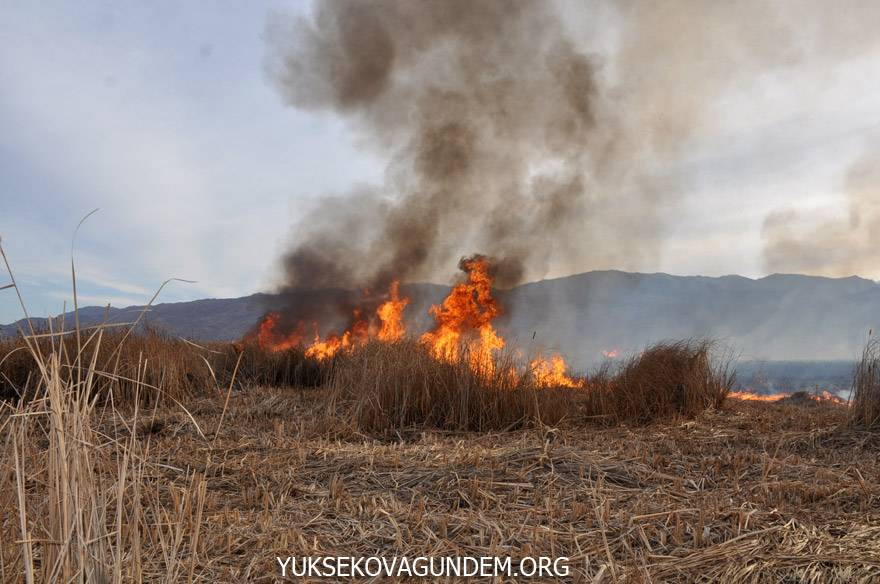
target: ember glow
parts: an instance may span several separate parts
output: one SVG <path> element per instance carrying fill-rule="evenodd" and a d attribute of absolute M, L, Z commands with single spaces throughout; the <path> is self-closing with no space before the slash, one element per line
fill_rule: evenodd
<path fill-rule="evenodd" d="M 616 349 L 612 349 L 610 350 L 604 350 L 602 353 L 604 358 L 609 359 L 614 359 L 618 357 L 620 352 Z"/>

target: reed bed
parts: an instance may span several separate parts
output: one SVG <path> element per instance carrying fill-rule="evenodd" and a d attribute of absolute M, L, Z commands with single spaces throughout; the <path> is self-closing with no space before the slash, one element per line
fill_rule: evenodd
<path fill-rule="evenodd" d="M 876 353 L 867 354 L 857 380 L 859 428 L 848 424 L 849 408 L 830 402 L 819 408 L 792 403 L 722 403 L 732 380 L 725 365 L 713 362 L 709 343 L 667 343 L 652 347 L 615 370 L 598 371 L 579 389 L 537 388 L 529 375 L 510 373 L 518 365 L 508 355 L 477 367 L 465 347 L 457 359 L 438 361 L 418 342 L 372 343 L 322 362 L 308 359 L 299 351 L 268 353 L 251 344 L 201 345 L 148 331 L 136 334 L 101 328 L 71 334 L 54 331 L 1 344 L 0 375 L 6 395 L 0 402 L 0 508 L 0 579 L 4 582 L 274 582 L 280 578 L 275 556 L 544 556 L 569 558 L 572 582 L 866 582 L 880 580 L 880 434 L 869 429 L 875 419 Z"/>
<path fill-rule="evenodd" d="M 111 397 L 118 403 L 129 403 L 137 393 L 142 406 L 148 406 L 157 400 L 183 401 L 194 396 L 207 394 L 228 386 L 235 372 L 237 388 L 259 385 L 282 387 L 316 387 L 327 383 L 332 363 L 307 359 L 302 350 L 292 349 L 277 352 L 267 351 L 252 343 L 196 343 L 149 329 L 132 334 L 117 328 L 81 335 L 79 341 L 74 334 L 39 333 L 37 338 L 22 337 L 0 341 L 0 399 L 12 400 L 37 396 L 41 378 L 40 356 L 55 354 L 60 358 L 59 376 L 73 383 L 90 370 L 95 377 L 90 388 L 102 402 Z"/>
<path fill-rule="evenodd" d="M 156 357 L 139 352 L 128 392 L 104 394 L 94 385 L 119 373 L 97 370 L 105 337 L 99 333 L 79 353 L 82 376 L 71 375 L 69 348 L 34 354 L 33 396 L 0 405 L 0 505 L 12 511 L 0 517 L 0 578 L 5 582 L 273 582 L 279 578 L 275 555 L 540 555 L 569 557 L 573 581 L 684 582 L 870 581 L 880 577 L 880 468 L 877 463 L 880 434 L 847 428 L 848 408 L 831 403 L 822 407 L 738 402 L 718 407 L 724 388 L 722 370 L 709 366 L 705 344 L 661 350 L 590 379 L 584 389 L 535 388 L 527 375 L 509 375 L 513 362 L 500 360 L 490 372 L 473 367 L 469 354 L 441 363 L 417 343 L 371 344 L 323 363 L 310 363 L 297 353 L 263 354 L 253 347 L 173 345 L 177 351 L 192 350 L 209 372 L 211 391 L 195 391 L 181 400 L 140 399 Z M 605 392 L 616 386 L 635 400 L 651 378 L 666 395 L 657 398 L 662 415 L 630 416 L 629 401 L 613 417 L 652 425 L 583 425 L 614 404 Z M 261 381 L 303 379 L 318 387 L 306 392 L 244 384 L 239 373 Z"/>
<path fill-rule="evenodd" d="M 275 352 L 262 349 L 255 343 L 232 343 L 216 346 L 208 358 L 216 370 L 218 379 L 222 387 L 228 385 L 237 366 L 238 370 L 236 377 L 238 386 L 243 388 L 257 386 L 306 388 L 326 385 L 333 367 L 334 360 L 321 361 L 306 357 L 303 348 L 293 348 Z"/>
<path fill-rule="evenodd" d="M 137 394 L 144 404 L 149 404 L 151 400 L 164 399 L 182 400 L 194 395 L 201 394 L 216 387 L 215 369 L 216 351 L 182 339 L 169 337 L 155 330 L 145 330 L 132 335 L 129 331 L 111 328 L 81 331 L 79 336 L 71 332 L 45 332 L 0 342 L 0 395 L 6 398 L 29 398 L 37 395 L 41 382 L 41 359 L 54 354 L 59 362 L 58 374 L 64 383 L 76 383 L 89 374 L 94 375 L 89 390 L 101 397 L 113 396 L 118 402 L 129 402 Z"/>
<path fill-rule="evenodd" d="M 725 359 L 713 354 L 713 343 L 704 339 L 658 343 L 631 357 L 616 370 L 603 369 L 595 373 L 589 381 L 589 408 L 592 415 L 611 423 L 644 424 L 681 417 L 693 418 L 708 408 L 717 408 L 722 405 L 735 381 L 734 373 Z"/>
<path fill-rule="evenodd" d="M 123 582 L 275 582 L 281 577 L 274 556 L 345 555 L 492 555 L 569 557 L 573 582 L 869 582 L 880 578 L 880 470 L 877 460 L 878 434 L 846 429 L 847 408 L 831 404 L 821 408 L 736 401 L 687 421 L 666 421 L 646 427 L 594 427 L 587 433 L 576 423 L 499 432 L 460 432 L 416 428 L 374 438 L 324 424 L 329 393 L 254 387 L 251 391 L 191 398 L 188 413 L 168 404 L 146 411 L 91 411 L 92 441 L 104 434 L 120 437 L 121 446 L 90 449 L 95 483 L 104 482 L 104 497 L 107 543 L 100 566 L 115 580 L 117 570 Z M 36 581 L 44 581 L 41 560 L 48 505 L 36 452 L 45 444 L 32 446 L 24 463 L 34 478 L 24 478 Z M 10 513 L 3 534 L 6 582 L 24 581 L 17 513 Z M 127 475 L 121 547 L 116 547 L 116 493 L 122 472 L 116 451 L 124 457 L 125 449 L 135 449 Z M 128 525 L 131 517 L 141 517 L 137 531 Z"/>
<path fill-rule="evenodd" d="M 854 424 L 870 428 L 880 429 L 880 341 L 873 340 L 868 343 L 856 368 L 854 375 L 852 397 L 851 420 Z"/>
<path fill-rule="evenodd" d="M 465 431 L 509 430 L 529 425 L 559 423 L 567 411 L 565 394 L 557 390 L 536 388 L 528 376 L 518 375 L 516 363 L 507 355 L 480 366 L 474 366 L 475 356 L 464 346 L 453 360 L 438 360 L 421 344 L 408 340 L 391 343 L 370 343 L 351 353 L 339 357 L 330 379 L 329 388 L 337 404 L 348 413 L 351 421 L 360 431 L 371 432 L 420 427 Z"/>
<path fill-rule="evenodd" d="M 235 379 L 235 390 L 255 386 L 317 388 L 334 395 L 335 403 L 346 410 L 346 422 L 367 433 L 417 426 L 454 430 L 504 430 L 529 425 L 555 425 L 568 416 L 588 422 L 643 424 L 676 417 L 693 417 L 708 407 L 719 407 L 734 379 L 724 362 L 713 363 L 710 342 L 690 341 L 658 344 L 631 358 L 616 370 L 602 369 L 583 379 L 583 388 L 539 388 L 520 362 L 507 353 L 474 367 L 475 358 L 465 345 L 454 360 L 436 359 L 425 346 L 411 339 L 392 343 L 373 342 L 325 360 L 308 359 L 300 348 L 267 352 L 254 343 L 222 343 L 198 344 L 182 339 L 170 338 L 155 331 L 133 334 L 111 330 L 82 337 L 80 350 L 74 335 L 40 337 L 35 341 L 22 339 L 0 343 L 0 392 L 7 400 L 34 394 L 40 376 L 39 355 L 58 354 L 61 364 L 60 375 L 75 384 L 88 364 L 93 372 L 92 389 L 103 403 L 109 396 L 118 404 L 130 403 L 136 393 L 142 407 L 160 401 L 184 402 L 189 398 L 223 391 Z"/>

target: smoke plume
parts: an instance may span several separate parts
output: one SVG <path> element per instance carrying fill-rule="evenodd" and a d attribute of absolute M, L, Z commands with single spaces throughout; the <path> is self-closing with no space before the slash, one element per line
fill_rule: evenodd
<path fill-rule="evenodd" d="M 294 244 L 283 258 L 285 290 L 333 288 L 384 290 L 393 278 L 409 281 L 446 279 L 460 257 L 476 252 L 492 256 L 498 264 L 498 285 L 507 287 L 525 279 L 595 268 L 637 269 L 658 264 L 665 222 L 674 212 L 681 187 L 668 169 L 681 157 L 690 140 L 719 114 L 717 97 L 728 88 L 746 86 L 755 75 L 810 59 L 835 59 L 871 34 L 870 19 L 839 17 L 826 2 L 808 2 L 788 6 L 755 0 L 740 2 L 578 2 L 571 5 L 530 0 L 329 0 L 318 2 L 309 18 L 272 17 L 268 29 L 270 78 L 286 102 L 300 109 L 331 112 L 347 120 L 363 146 L 389 161 L 383 184 L 336 197 L 324 197 L 298 224 Z"/>
<path fill-rule="evenodd" d="M 880 157 L 874 153 L 864 156 L 850 168 L 843 182 L 844 214 L 816 220 L 814 215 L 787 208 L 767 216 L 763 228 L 765 265 L 769 272 L 792 272 L 833 276 L 848 276 L 860 274 L 877 274 L 880 269 Z"/>

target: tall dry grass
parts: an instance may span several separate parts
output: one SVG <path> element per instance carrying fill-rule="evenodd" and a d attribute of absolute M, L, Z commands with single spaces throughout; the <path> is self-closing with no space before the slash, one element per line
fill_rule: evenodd
<path fill-rule="evenodd" d="M 489 369 L 472 366 L 472 356 L 465 346 L 453 361 L 438 361 L 426 347 L 415 341 L 407 340 L 393 343 L 373 342 L 338 358 L 330 378 L 329 385 L 334 401 L 358 429 L 369 432 L 418 427 L 473 431 L 506 430 L 537 423 L 556 424 L 565 416 L 564 397 L 557 391 L 536 388 L 528 377 L 514 374 L 515 364 L 509 356 L 498 358 Z"/>
<path fill-rule="evenodd" d="M 634 356 L 617 369 L 603 368 L 589 376 L 581 388 L 546 388 L 537 386 L 532 376 L 520 374 L 524 368 L 508 355 L 497 358 L 489 370 L 474 368 L 467 347 L 463 347 L 458 358 L 450 362 L 436 360 L 425 347 L 414 341 L 392 343 L 371 343 L 353 352 L 338 357 L 329 378 L 334 404 L 330 409 L 343 411 L 351 424 L 361 431 L 371 432 L 418 427 L 473 431 L 504 430 L 529 425 L 556 425 L 567 419 L 573 423 L 596 422 L 642 424 L 678 417 L 692 418 L 708 408 L 721 406 L 735 379 L 726 361 L 714 355 L 712 342 L 688 341 L 659 343 Z"/>
<path fill-rule="evenodd" d="M 0 393 L 7 399 L 35 395 L 42 379 L 40 355 L 57 355 L 61 382 L 78 384 L 86 370 L 93 372 L 90 389 L 101 403 L 130 404 L 136 395 L 142 408 L 169 401 L 176 403 L 229 386 L 316 387 L 328 390 L 337 404 L 349 407 L 350 421 L 364 431 L 420 426 L 457 430 L 498 430 L 536 423 L 556 424 L 565 418 L 579 417 L 611 423 L 647 423 L 676 416 L 693 417 L 708 407 L 718 407 L 734 381 L 725 360 L 713 359 L 712 343 L 704 341 L 667 342 L 653 345 L 613 370 L 606 368 L 589 375 L 581 389 L 541 388 L 508 353 L 494 360 L 490 370 L 476 371 L 467 346 L 453 362 L 440 361 L 413 339 L 390 344 L 375 342 L 324 361 L 307 358 L 301 349 L 269 352 L 254 344 L 197 344 L 151 331 L 132 335 L 119 331 L 103 331 L 99 334 L 48 336 L 0 343 Z M 859 397 L 868 406 L 870 369 L 864 369 Z"/>
<path fill-rule="evenodd" d="M 151 461 L 150 445 L 137 436 L 136 428 L 149 412 L 140 408 L 139 393 L 153 391 L 145 382 L 151 363 L 141 358 L 132 383 L 131 408 L 118 409 L 112 401 L 99 406 L 97 384 L 108 375 L 118 374 L 97 369 L 98 356 L 101 352 L 102 334 L 98 331 L 78 356 L 84 364 L 74 376 L 60 351 L 32 355 L 40 373 L 32 381 L 33 397 L 7 405 L 2 415 L 3 467 L 0 479 L 3 508 L 9 510 L 0 524 L 0 576 L 4 582 L 136 582 L 144 580 L 192 581 L 205 494 L 202 474 L 188 474 L 183 482 L 156 481 L 158 463 Z M 106 422 L 115 421 L 108 432 Z"/>
<path fill-rule="evenodd" d="M 41 368 L 40 359 L 48 355 L 56 355 L 59 361 L 58 375 L 63 382 L 76 383 L 90 371 L 94 377 L 89 389 L 102 398 L 112 396 L 119 401 L 128 402 L 137 393 L 143 404 L 148 406 L 152 401 L 170 398 L 178 401 L 203 392 L 216 386 L 212 351 L 184 340 L 170 337 L 154 330 L 131 334 L 121 330 L 100 328 L 81 332 L 78 337 L 74 331 L 45 332 L 0 342 L 0 395 L 7 398 L 33 397 L 39 385 Z"/>
<path fill-rule="evenodd" d="M 233 343 L 231 344 L 214 345 L 208 358 L 216 372 L 218 380 L 223 386 L 228 385 L 237 363 L 238 369 L 236 378 L 238 386 L 243 387 L 263 386 L 270 387 L 319 387 L 326 384 L 333 366 L 334 360 L 323 361 L 307 358 L 303 348 L 293 348 L 275 352 L 265 350 L 255 343 Z"/>
<path fill-rule="evenodd" d="M 642 424 L 677 417 L 693 417 L 710 407 L 720 407 L 734 382 L 734 375 L 727 360 L 713 355 L 713 343 L 705 340 L 687 340 L 683 341 L 658 343 L 633 356 L 616 371 L 605 369 L 596 372 L 590 381 L 589 404 L 588 408 L 597 419 L 603 419 L 609 422 Z"/>
<path fill-rule="evenodd" d="M 294 349 L 277 352 L 265 351 L 255 344 L 215 343 L 198 344 L 148 329 L 133 335 L 117 329 L 101 330 L 100 344 L 94 331 L 82 334 L 78 340 L 72 331 L 61 333 L 38 333 L 35 339 L 30 335 L 0 342 L 0 399 L 11 400 L 36 396 L 40 379 L 40 355 L 58 354 L 60 361 L 59 375 L 64 379 L 73 381 L 81 377 L 88 366 L 78 355 L 85 352 L 94 362 L 94 378 L 91 389 L 102 402 L 112 397 L 117 403 L 130 403 L 136 392 L 143 407 L 170 400 L 181 402 L 228 385 L 237 366 L 236 386 L 315 387 L 326 383 L 331 364 L 306 358 L 302 350 Z"/>
<path fill-rule="evenodd" d="M 71 331 L 36 331 L 28 317 L 28 332 L 19 339 L 5 344 L 0 373 L 7 399 L 0 404 L 0 517 L 0 579 L 4 582 L 89 582 L 194 581 L 206 492 L 204 474 L 182 471 L 186 476 L 174 481 L 161 479 L 160 466 L 151 456 L 149 439 L 141 440 L 136 431 L 142 417 L 150 413 L 141 409 L 142 395 L 151 395 L 154 405 L 164 386 L 180 390 L 201 385 L 201 380 L 194 379 L 194 356 L 175 342 L 159 336 L 111 332 L 107 326 L 85 330 L 78 325 Z M 1 244 L 0 251 L 12 284 L 27 318 L 28 314 Z M 191 416 L 196 431 L 207 441 Z M 117 409 L 123 401 L 130 407 Z"/>
<path fill-rule="evenodd" d="M 866 345 L 861 358 L 856 367 L 854 374 L 850 414 L 852 423 L 869 428 L 880 428 L 880 341 L 872 340 Z"/>

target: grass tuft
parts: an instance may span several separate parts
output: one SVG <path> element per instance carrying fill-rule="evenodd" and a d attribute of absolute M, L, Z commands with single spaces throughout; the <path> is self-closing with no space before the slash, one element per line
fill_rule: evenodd
<path fill-rule="evenodd" d="M 632 357 L 615 373 L 602 369 L 593 376 L 590 403 L 595 415 L 608 421 L 641 424 L 677 417 L 691 418 L 711 407 L 720 407 L 734 382 L 734 376 L 726 361 L 713 362 L 713 344 L 709 341 L 687 341 L 661 342 Z"/>
<path fill-rule="evenodd" d="M 866 345 L 861 358 L 856 367 L 854 375 L 852 394 L 851 421 L 853 424 L 869 428 L 880 428 L 880 341 L 872 340 Z"/>

